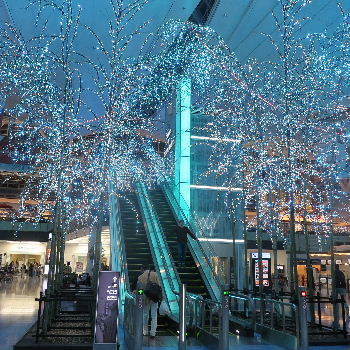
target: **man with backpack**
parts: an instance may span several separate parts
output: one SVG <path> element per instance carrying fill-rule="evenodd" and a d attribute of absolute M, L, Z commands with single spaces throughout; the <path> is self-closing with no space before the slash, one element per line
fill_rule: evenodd
<path fill-rule="evenodd" d="M 143 335 L 146 336 L 149 334 L 151 338 L 154 338 L 156 333 L 157 327 L 157 322 L 158 306 L 162 299 L 162 291 L 159 279 L 157 274 L 153 266 L 151 266 L 143 272 L 138 278 L 137 285 L 138 290 L 142 289 L 145 295 L 145 299 L 143 319 Z M 149 333 L 148 331 L 149 315 L 151 312 L 151 328 Z"/>

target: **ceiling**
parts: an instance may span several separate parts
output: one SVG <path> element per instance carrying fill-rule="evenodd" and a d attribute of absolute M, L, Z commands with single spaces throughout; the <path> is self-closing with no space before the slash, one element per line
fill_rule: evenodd
<path fill-rule="evenodd" d="M 280 0 L 219 0 L 215 11 L 210 20 L 209 25 L 213 28 L 220 34 L 242 62 L 250 58 L 267 59 L 273 57 L 274 53 L 268 40 L 262 33 L 267 34 L 276 35 L 276 31 L 274 23 L 273 12 L 279 18 L 281 13 Z M 350 1 L 346 0 L 311 0 L 309 5 L 305 6 L 300 13 L 301 17 L 309 18 L 302 27 L 300 34 L 320 32 L 326 30 L 333 31 L 340 22 L 341 18 L 341 13 L 338 3 L 342 6 L 345 11 L 350 11 Z M 304 1 L 299 0 L 300 4 Z"/>
<path fill-rule="evenodd" d="M 129 55 L 138 54 L 140 45 L 149 33 L 156 33 L 160 26 L 168 21 L 173 19 L 180 20 L 186 20 L 191 14 L 198 4 L 199 0 L 152 0 L 147 3 L 128 23 L 125 28 L 125 32 L 130 32 L 146 22 L 149 22 L 138 39 L 133 42 L 129 49 Z M 0 0 L 0 14 L 6 20 L 9 15 L 15 27 L 19 29 L 24 39 L 27 40 L 37 35 L 43 23 L 41 20 L 36 26 L 36 21 L 38 13 L 38 5 L 28 5 L 34 2 L 30 0 Z M 108 42 L 108 37 L 109 21 L 113 21 L 113 12 L 110 0 L 81 0 L 78 2 L 73 0 L 73 8 L 74 16 L 76 17 L 79 7 L 81 8 L 81 23 L 92 28 L 102 41 Z M 96 43 L 88 32 L 82 29 L 79 33 L 76 41 L 77 49 L 84 54 L 87 54 L 95 52 Z M 48 21 L 46 33 L 57 33 L 60 19 L 57 15 L 58 12 L 51 8 L 47 8 L 40 16 Z M 61 5 L 66 0 L 54 0 L 55 3 Z M 133 3 L 135 0 L 124 0 L 125 4 Z M 8 10 L 6 14 L 5 7 Z"/>
<path fill-rule="evenodd" d="M 225 40 L 241 61 L 245 61 L 250 58 L 266 59 L 273 57 L 274 53 L 268 40 L 262 33 L 276 36 L 273 13 L 279 18 L 281 13 L 280 0 L 216 0 L 216 2 L 210 0 L 211 15 L 207 24 L 218 32 Z M 128 55 L 134 56 L 139 54 L 140 47 L 149 33 L 157 33 L 161 25 L 170 20 L 187 20 L 200 2 L 208 3 L 208 0 L 153 0 L 148 2 L 126 27 L 124 31 L 129 32 L 145 22 L 150 21 L 140 36 L 131 43 L 128 50 Z M 310 19 L 303 24 L 300 34 L 320 32 L 326 29 L 332 32 L 341 20 L 340 6 L 346 11 L 350 11 L 350 1 L 342 0 L 311 0 L 309 4 L 302 9 L 301 16 Z M 38 6 L 27 6 L 33 1 L 27 0 L 0 0 L 0 15 L 4 22 L 10 17 L 15 27 L 19 29 L 23 38 L 27 40 L 36 35 L 41 25 L 35 26 Z M 112 16 L 110 0 L 81 0 L 75 3 L 75 12 L 79 3 L 82 9 L 81 22 L 91 27 L 102 40 L 108 43 L 108 26 Z M 87 31 L 81 30 L 76 41 L 78 51 L 90 57 L 96 54 L 96 42 Z M 42 16 L 48 23 L 47 33 L 55 33 L 58 29 L 58 15 L 52 10 L 46 10 Z M 156 40 L 152 39 L 146 47 L 147 52 L 156 46 Z M 60 5 L 65 0 L 54 0 Z M 133 0 L 125 0 L 126 4 Z"/>

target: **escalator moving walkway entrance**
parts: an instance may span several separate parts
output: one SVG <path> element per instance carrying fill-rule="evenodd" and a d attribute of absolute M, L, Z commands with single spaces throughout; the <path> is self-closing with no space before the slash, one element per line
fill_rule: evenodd
<path fill-rule="evenodd" d="M 153 265 L 153 260 L 146 231 L 143 225 L 139 206 L 136 195 L 135 193 L 129 193 L 120 200 L 121 224 L 125 242 L 125 250 L 130 289 L 130 291 L 136 290 L 137 281 L 138 277 L 141 273 L 141 267 L 145 266 L 147 269 L 149 265 Z M 169 325 L 173 325 L 171 320 L 164 316 L 158 315 L 158 321 L 157 336 L 175 335 L 175 331 Z"/>
<path fill-rule="evenodd" d="M 150 195 L 153 206 L 158 216 L 168 245 L 174 261 L 177 261 L 178 257 L 176 229 L 177 223 L 169 203 L 164 193 L 161 189 L 150 190 Z M 204 298 L 209 299 L 210 297 L 208 290 L 197 266 L 188 248 L 184 267 L 177 267 L 178 274 L 182 283 L 186 284 L 188 292 L 195 294 L 200 295 Z"/>

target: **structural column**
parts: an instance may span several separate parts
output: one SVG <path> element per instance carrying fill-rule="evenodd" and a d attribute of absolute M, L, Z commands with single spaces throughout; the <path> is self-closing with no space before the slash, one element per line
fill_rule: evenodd
<path fill-rule="evenodd" d="M 245 284 L 246 264 L 246 259 L 247 259 L 245 250 L 244 229 L 245 221 L 244 217 L 245 213 L 245 208 L 242 191 L 234 194 L 234 202 L 235 200 L 233 223 L 234 223 L 233 228 L 233 272 L 234 278 L 233 285 L 233 289 L 241 291 L 247 287 Z"/>
<path fill-rule="evenodd" d="M 190 190 L 191 174 L 191 148 L 190 150 L 191 142 L 191 79 L 184 76 L 179 83 L 177 91 L 176 110 L 176 127 L 175 160 L 175 196 L 180 204 L 182 210 L 187 218 L 190 218 L 191 196 Z"/>

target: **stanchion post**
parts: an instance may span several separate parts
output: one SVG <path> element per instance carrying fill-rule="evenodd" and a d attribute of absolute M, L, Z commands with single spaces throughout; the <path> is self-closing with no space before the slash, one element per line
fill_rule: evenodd
<path fill-rule="evenodd" d="M 343 329 L 343 334 L 346 339 L 347 336 L 346 322 L 345 307 L 345 302 L 346 302 L 343 295 L 341 297 L 342 318 L 343 324 L 342 331 Z"/>
<path fill-rule="evenodd" d="M 179 350 L 186 350 L 186 318 L 185 320 L 186 313 L 185 308 L 186 310 L 186 286 L 187 285 L 183 284 L 181 286 L 179 304 L 179 308 L 180 314 L 179 312 L 180 317 L 179 322 Z"/>
<path fill-rule="evenodd" d="M 318 325 L 319 329 L 322 329 L 322 322 L 321 305 L 321 297 L 320 292 L 317 292 L 317 299 L 318 307 L 317 305 L 318 309 Z"/>
<path fill-rule="evenodd" d="M 298 317 L 297 322 L 299 322 L 299 350 L 308 350 L 308 335 L 307 314 L 308 310 L 307 299 L 307 294 L 306 290 L 301 289 L 300 291 L 299 289 L 298 308 Z"/>
<path fill-rule="evenodd" d="M 226 291 L 223 294 L 222 303 L 221 314 L 221 318 L 219 336 L 219 350 L 228 350 L 229 348 L 229 293 L 230 292 Z"/>
<path fill-rule="evenodd" d="M 36 299 L 39 303 L 37 317 L 36 334 L 36 343 L 38 343 L 39 339 L 40 328 L 41 318 L 42 301 L 43 299 L 43 292 L 40 292 L 40 295 L 38 299 Z"/>
<path fill-rule="evenodd" d="M 135 338 L 134 349 L 136 350 L 140 350 L 142 349 L 143 341 L 143 314 L 144 298 L 143 291 L 139 290 L 136 297 L 135 314 L 134 313 L 135 321 Z"/>
<path fill-rule="evenodd" d="M 46 332 L 47 334 L 49 321 L 50 309 L 49 293 L 47 289 L 46 288 L 45 295 L 43 315 L 42 318 L 43 318 L 42 325 L 42 332 L 45 336 Z"/>

